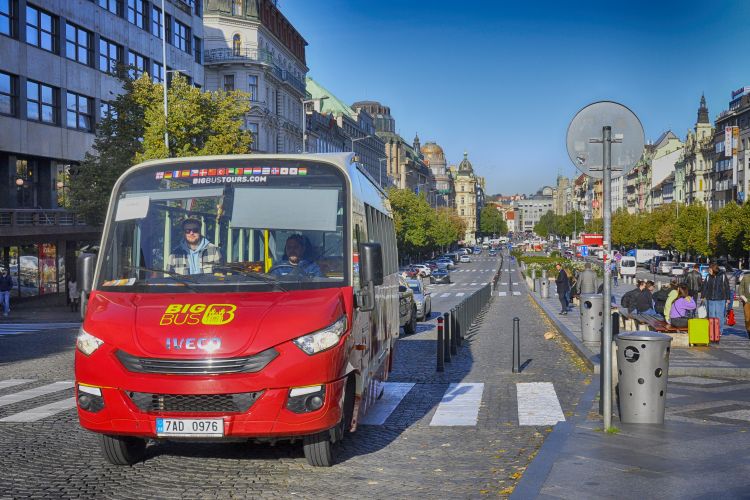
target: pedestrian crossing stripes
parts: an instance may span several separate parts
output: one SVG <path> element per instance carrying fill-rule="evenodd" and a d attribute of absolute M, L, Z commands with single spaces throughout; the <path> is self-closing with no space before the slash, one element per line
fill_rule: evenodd
<path fill-rule="evenodd" d="M 505 297 L 503 296 L 507 296 L 507 292 L 498 292 L 498 296 Z"/>
<path fill-rule="evenodd" d="M 472 426 L 476 425 L 484 388 L 484 383 L 452 383 L 445 393 L 430 423 L 430 426 Z"/>
<path fill-rule="evenodd" d="M 557 422 L 566 420 L 564 416 L 552 383 L 546 382 L 536 382 L 532 383 L 516 383 L 519 425 L 526 426 L 555 425 Z"/>
<path fill-rule="evenodd" d="M 513 295 L 511 296 L 521 296 L 522 294 L 522 293 L 518 291 L 514 291 L 510 292 L 500 291 L 497 295 L 503 297 L 508 296 L 509 293 Z"/>
<path fill-rule="evenodd" d="M 0 324 L 0 335 L 13 335 L 34 333 L 44 331 L 60 330 L 80 327 L 80 323 L 71 323 L 10 323 Z"/>
<path fill-rule="evenodd" d="M 448 386 L 435 410 L 429 425 L 433 427 L 444 426 L 473 426 L 477 424 L 485 387 L 485 383 L 453 383 Z M 552 425 L 565 419 L 552 383 L 546 382 L 516 383 L 518 422 L 521 426 Z M 359 422 L 363 425 L 383 426 L 388 419 L 403 402 L 417 384 L 409 382 L 385 382 L 383 396 L 372 405 L 364 418 Z M 0 418 L 0 423 L 25 423 L 36 422 L 63 412 L 75 409 L 76 405 L 75 398 L 66 395 L 60 399 L 38 406 L 33 406 Z M 32 406 L 34 397 L 46 396 L 71 389 L 75 384 L 71 381 L 57 381 L 45 385 L 0 396 L 0 407 L 6 407 L 13 404 L 27 402 Z M 0 381 L 0 390 L 15 388 L 38 381 L 33 379 L 8 379 Z"/>
<path fill-rule="evenodd" d="M 450 293 L 444 293 L 440 295 L 439 298 L 443 298 L 448 297 L 452 294 Z"/>

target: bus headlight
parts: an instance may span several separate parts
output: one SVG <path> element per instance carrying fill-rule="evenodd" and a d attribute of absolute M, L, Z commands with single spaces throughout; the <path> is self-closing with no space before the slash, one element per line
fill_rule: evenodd
<path fill-rule="evenodd" d="M 81 328 L 78 336 L 76 342 L 76 346 L 84 355 L 89 356 L 99 348 L 103 343 L 103 341 L 85 331 L 83 328 Z"/>
<path fill-rule="evenodd" d="M 293 341 L 297 346 L 308 355 L 312 355 L 329 349 L 337 345 L 341 337 L 346 332 L 347 322 L 345 315 L 327 327 L 316 332 L 299 337 Z"/>

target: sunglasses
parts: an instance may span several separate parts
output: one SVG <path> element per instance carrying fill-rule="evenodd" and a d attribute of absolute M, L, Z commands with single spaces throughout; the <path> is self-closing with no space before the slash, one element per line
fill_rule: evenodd
<path fill-rule="evenodd" d="M 200 233 L 200 228 L 184 228 L 184 233 L 188 234 L 189 233 L 201 234 Z"/>

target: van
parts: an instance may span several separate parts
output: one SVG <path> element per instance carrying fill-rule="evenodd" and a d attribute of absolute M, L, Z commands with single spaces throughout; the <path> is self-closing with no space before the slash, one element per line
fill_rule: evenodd
<path fill-rule="evenodd" d="M 637 264 L 636 257 L 628 256 L 623 256 L 619 263 L 619 271 L 622 276 L 636 276 Z"/>

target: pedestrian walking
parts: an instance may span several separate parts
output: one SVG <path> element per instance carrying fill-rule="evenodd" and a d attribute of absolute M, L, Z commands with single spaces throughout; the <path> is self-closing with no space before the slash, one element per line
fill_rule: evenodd
<path fill-rule="evenodd" d="M 584 264 L 584 270 L 579 275 L 577 284 L 578 294 L 592 294 L 596 293 L 597 287 L 597 280 L 596 273 L 592 270 L 590 261 Z"/>
<path fill-rule="evenodd" d="M 720 323 L 720 331 L 724 332 L 726 312 L 730 304 L 731 298 L 728 281 L 724 273 L 720 270 L 718 264 L 714 263 L 709 264 L 708 275 L 703 284 L 701 293 L 702 299 L 707 303 L 708 318 L 718 318 Z"/>
<path fill-rule="evenodd" d="M 76 312 L 79 310 L 80 300 L 80 293 L 78 289 L 77 284 L 75 277 L 71 277 L 69 274 L 67 283 L 70 302 L 71 311 Z"/>
<path fill-rule="evenodd" d="M 690 295 L 697 304 L 698 301 L 698 296 L 701 290 L 703 283 L 703 279 L 701 274 L 699 271 L 699 265 L 695 263 L 685 279 L 685 284 L 687 285 Z"/>
<path fill-rule="evenodd" d="M 0 274 L 0 303 L 3 307 L 3 316 L 8 317 L 10 310 L 10 291 L 12 290 L 13 286 L 12 278 L 10 276 L 7 268 L 3 268 Z"/>
<path fill-rule="evenodd" d="M 612 261 L 610 265 L 610 269 L 612 274 L 613 282 L 614 286 L 617 287 L 618 285 L 618 268 L 617 263 L 616 261 Z"/>
<path fill-rule="evenodd" d="M 739 284 L 737 292 L 743 305 L 745 328 L 750 340 L 750 273 L 745 273 L 742 277 Z"/>
<path fill-rule="evenodd" d="M 555 266 L 558 273 L 555 281 L 558 295 L 561 305 L 560 315 L 567 315 L 569 303 L 568 302 L 568 293 L 570 290 L 570 283 L 567 272 L 563 268 L 561 264 L 557 263 Z"/>

